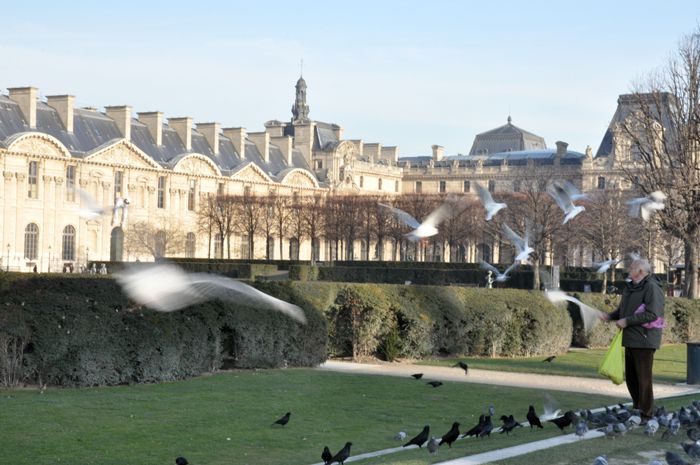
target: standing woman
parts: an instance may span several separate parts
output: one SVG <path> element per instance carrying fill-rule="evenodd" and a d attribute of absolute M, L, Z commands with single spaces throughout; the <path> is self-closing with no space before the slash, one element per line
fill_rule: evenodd
<path fill-rule="evenodd" d="M 664 326 L 664 294 L 658 281 L 651 273 L 651 267 L 647 259 L 634 259 L 628 269 L 628 283 L 623 291 L 620 303 L 616 311 L 601 316 L 602 320 L 615 321 L 617 326 L 623 330 L 622 344 L 625 349 L 625 372 L 626 384 L 633 401 L 633 407 L 640 410 L 643 424 L 653 416 L 654 404 L 652 373 L 654 354 L 661 344 L 662 330 Z"/>

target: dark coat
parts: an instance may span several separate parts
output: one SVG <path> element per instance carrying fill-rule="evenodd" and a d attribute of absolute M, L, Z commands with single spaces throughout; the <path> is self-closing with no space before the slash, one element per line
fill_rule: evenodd
<path fill-rule="evenodd" d="M 647 276 L 638 283 L 629 282 L 623 291 L 620 303 L 616 311 L 610 313 L 610 320 L 618 320 L 626 317 L 627 326 L 623 331 L 622 346 L 630 348 L 660 349 L 662 330 L 657 328 L 647 329 L 641 325 L 651 322 L 664 315 L 664 307 L 665 297 L 658 281 L 652 276 Z M 641 305 L 645 303 L 645 310 L 638 314 L 633 314 Z"/>

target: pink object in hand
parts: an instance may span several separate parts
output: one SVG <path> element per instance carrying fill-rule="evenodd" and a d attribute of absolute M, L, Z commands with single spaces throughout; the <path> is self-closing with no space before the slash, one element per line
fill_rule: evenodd
<path fill-rule="evenodd" d="M 661 329 L 665 327 L 665 322 L 663 317 L 659 317 L 651 322 L 642 324 L 643 327 L 647 329 Z M 646 310 L 646 306 L 643 302 L 634 312 L 635 315 L 643 313 Z"/>

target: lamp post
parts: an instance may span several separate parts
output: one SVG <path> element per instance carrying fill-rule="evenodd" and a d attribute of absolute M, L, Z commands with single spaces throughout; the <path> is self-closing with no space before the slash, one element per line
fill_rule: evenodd
<path fill-rule="evenodd" d="M 9 271 L 9 264 L 10 258 L 9 260 L 10 250 L 10 246 L 9 242 L 6 247 L 7 251 L 7 258 L 6 271 Z"/>
<path fill-rule="evenodd" d="M 50 274 L 51 256 L 51 247 L 49 244 L 48 249 L 48 267 L 47 272 L 49 272 Z"/>

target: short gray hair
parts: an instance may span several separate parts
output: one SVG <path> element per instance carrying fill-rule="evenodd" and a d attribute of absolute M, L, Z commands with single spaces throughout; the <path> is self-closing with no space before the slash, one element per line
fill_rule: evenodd
<path fill-rule="evenodd" d="M 637 269 L 646 275 L 651 275 L 651 267 L 650 263 L 647 259 L 641 258 L 633 260 L 629 267 L 630 272 Z"/>

